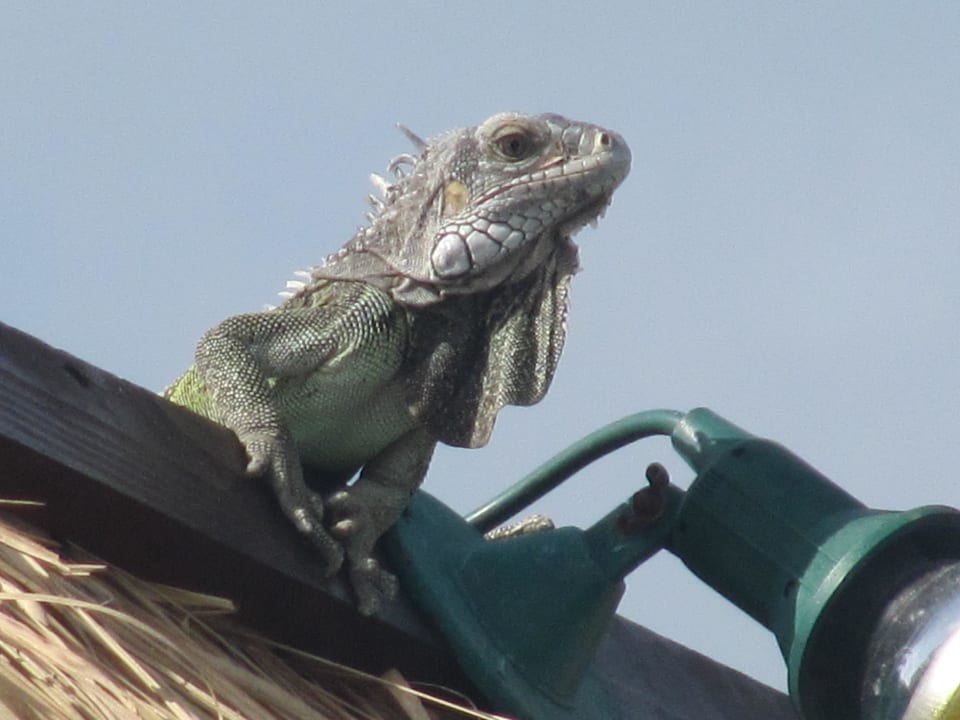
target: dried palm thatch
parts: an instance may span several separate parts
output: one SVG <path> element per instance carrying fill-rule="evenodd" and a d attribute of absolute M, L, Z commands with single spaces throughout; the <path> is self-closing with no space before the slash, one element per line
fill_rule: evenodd
<path fill-rule="evenodd" d="M 432 720 L 458 718 L 496 718 L 426 693 L 415 691 L 394 671 L 379 679 L 323 659 L 305 655 L 244 632 L 229 621 L 233 607 L 230 601 L 146 582 L 101 563 L 64 560 L 53 541 L 13 516 L 0 514 L 0 717 L 27 720 L 201 719 L 248 720 Z"/>

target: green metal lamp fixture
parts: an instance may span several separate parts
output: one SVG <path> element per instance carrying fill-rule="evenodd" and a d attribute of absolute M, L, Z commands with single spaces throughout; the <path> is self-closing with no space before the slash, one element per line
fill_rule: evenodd
<path fill-rule="evenodd" d="M 698 474 L 685 498 L 667 546 L 701 578 L 774 633 L 787 665 L 789 692 L 804 720 L 943 720 L 960 717 L 960 512 L 936 505 L 903 512 L 872 511 L 780 445 L 750 435 L 706 410 L 695 410 L 679 422 L 672 436 L 674 446 Z M 952 687 L 939 678 L 952 673 Z"/>
<path fill-rule="evenodd" d="M 662 547 L 678 556 L 696 575 L 774 633 L 786 663 L 790 695 L 803 720 L 960 720 L 960 511 L 936 505 L 903 512 L 872 511 L 780 445 L 749 434 L 704 408 L 684 414 L 664 410 L 635 414 L 586 437 L 465 520 L 429 496 L 420 493 L 389 537 L 388 550 L 410 596 L 431 616 L 448 639 L 465 671 L 496 707 L 524 718 L 618 719 L 620 711 L 605 701 L 602 679 L 594 676 L 590 664 L 623 592 L 623 577 Z M 686 492 L 670 485 L 658 465 L 648 469 L 649 485 L 587 530 L 567 527 L 500 541 L 484 541 L 481 532 L 505 520 L 592 460 L 632 441 L 652 435 L 666 435 L 697 475 Z"/>

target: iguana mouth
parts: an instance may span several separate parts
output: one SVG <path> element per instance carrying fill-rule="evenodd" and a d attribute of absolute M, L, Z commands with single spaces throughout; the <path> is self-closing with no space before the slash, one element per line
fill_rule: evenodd
<path fill-rule="evenodd" d="M 629 169 L 629 158 L 625 163 L 613 151 L 600 155 L 580 158 L 581 167 L 575 169 L 569 168 L 557 171 L 556 168 L 563 168 L 571 162 L 570 158 L 558 158 L 521 177 L 490 190 L 474 199 L 475 205 L 481 205 L 501 195 L 509 193 L 520 187 L 528 186 L 556 186 L 561 193 L 565 182 L 572 182 L 579 176 L 593 172 L 602 167 L 609 167 L 612 177 L 616 178 L 610 187 L 604 187 L 599 197 L 607 198 L 626 176 L 626 169 L 621 173 L 616 173 L 616 164 L 621 163 Z"/>

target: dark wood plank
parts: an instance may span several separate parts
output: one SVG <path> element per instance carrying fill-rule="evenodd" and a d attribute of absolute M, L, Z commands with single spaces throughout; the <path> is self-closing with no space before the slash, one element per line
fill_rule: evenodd
<path fill-rule="evenodd" d="M 597 675 L 605 679 L 605 688 L 615 706 L 624 709 L 624 718 L 640 720 L 801 720 L 787 696 L 749 677 L 638 625 L 617 617 L 598 651 L 594 666 Z"/>

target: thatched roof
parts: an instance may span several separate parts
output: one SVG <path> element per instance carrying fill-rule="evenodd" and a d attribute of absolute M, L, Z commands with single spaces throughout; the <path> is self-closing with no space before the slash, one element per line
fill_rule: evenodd
<path fill-rule="evenodd" d="M 147 582 L 83 556 L 71 547 L 68 558 L 49 538 L 10 514 L 0 514 L 0 716 L 29 720 L 112 720 L 121 718 L 259 720 L 429 720 L 433 718 L 494 718 L 440 698 L 444 691 L 419 692 L 412 689 L 397 672 L 379 678 L 281 646 L 245 631 L 231 620 L 231 601 Z"/>

